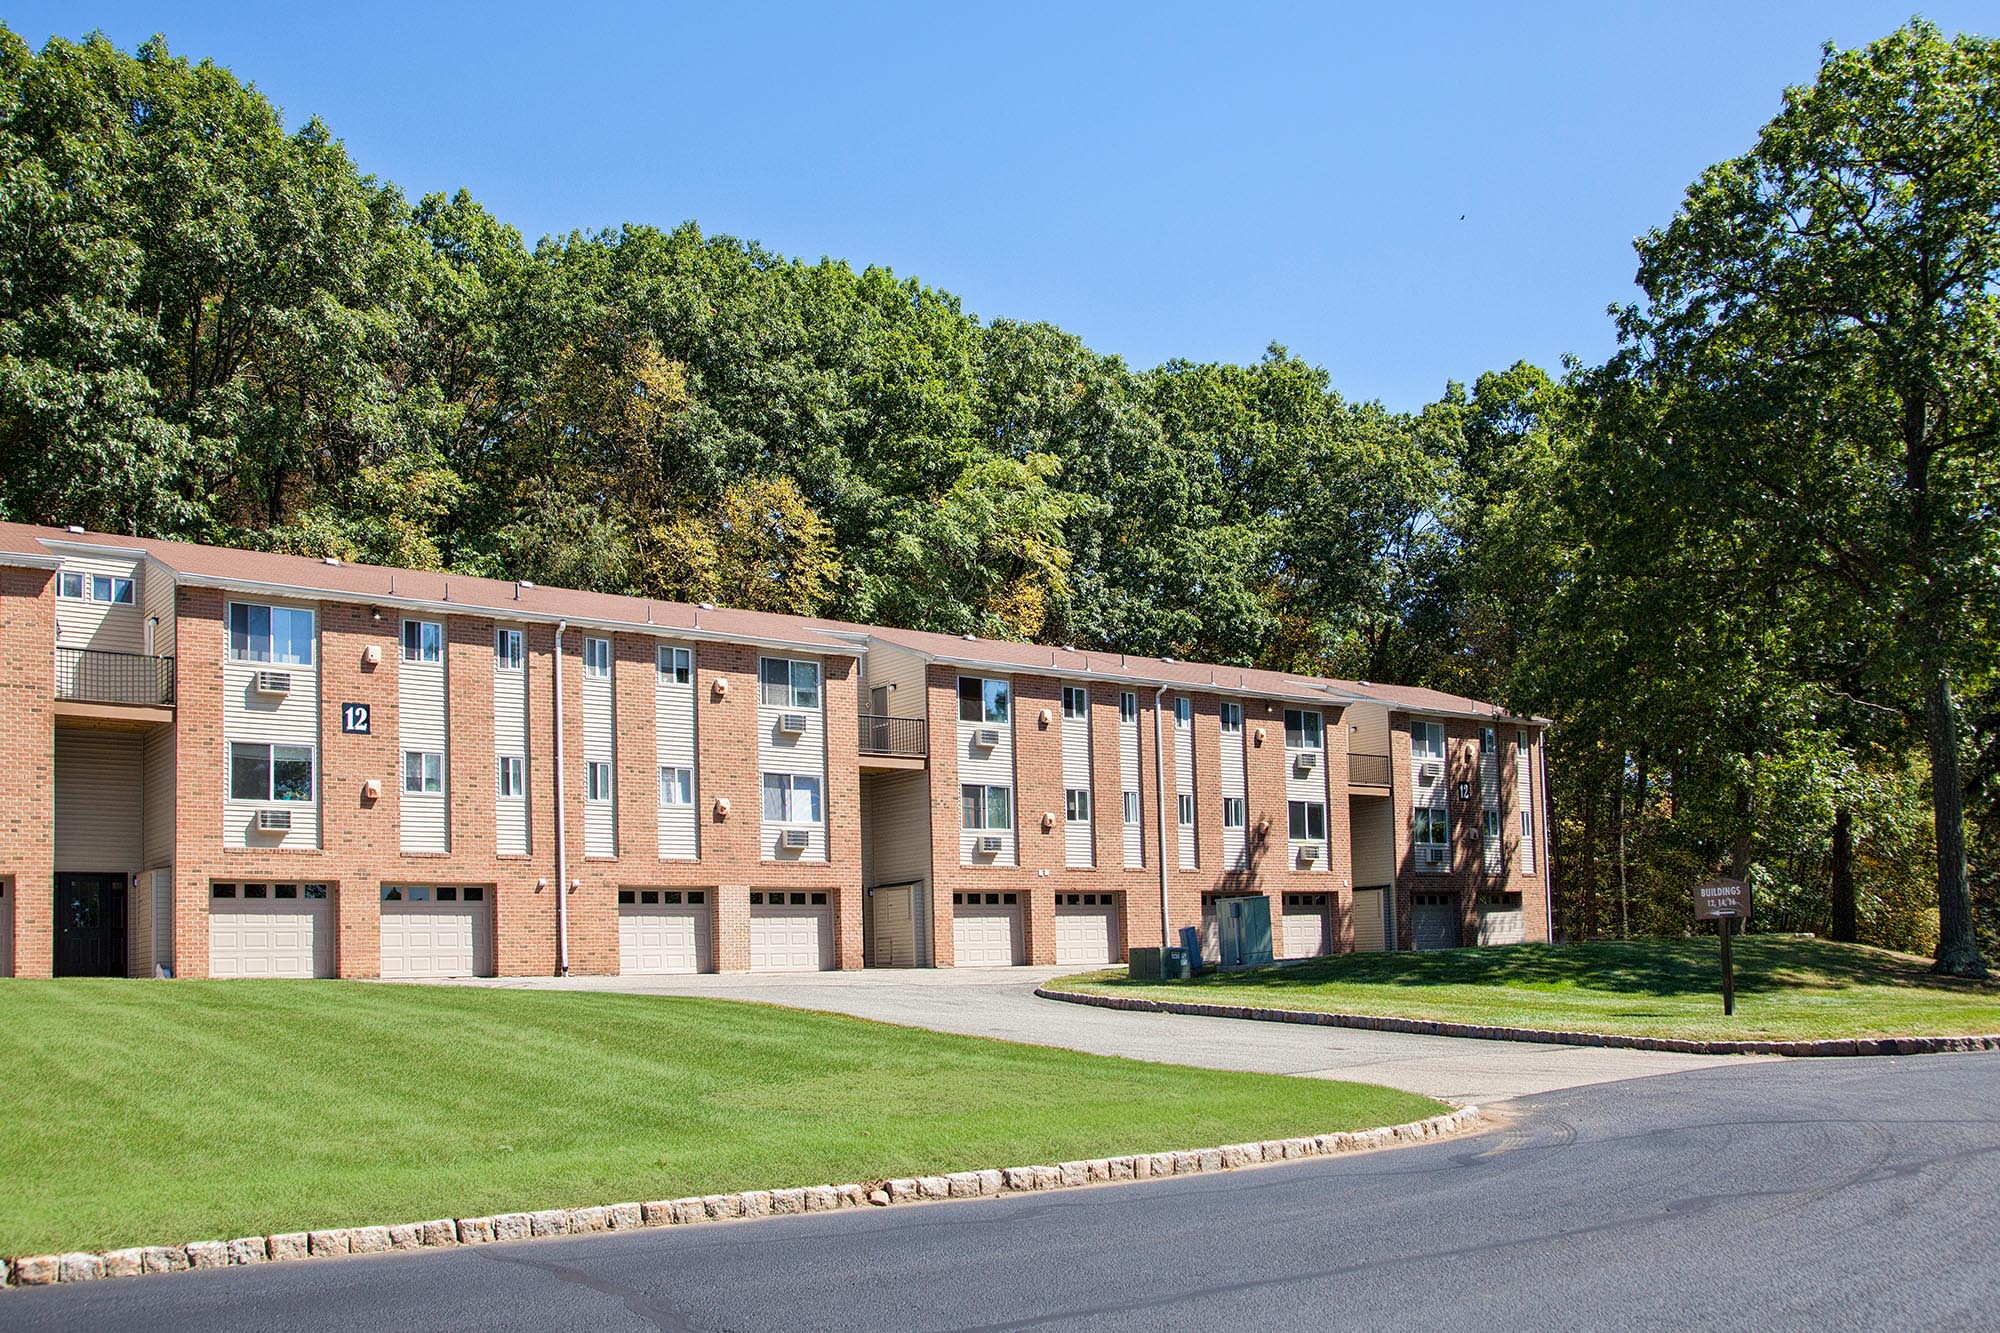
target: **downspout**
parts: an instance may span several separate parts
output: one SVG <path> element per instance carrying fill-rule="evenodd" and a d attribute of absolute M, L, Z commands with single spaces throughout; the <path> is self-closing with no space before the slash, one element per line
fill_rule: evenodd
<path fill-rule="evenodd" d="M 1553 914 L 1553 862 L 1552 857 L 1553 835 L 1550 816 L 1552 807 L 1548 785 L 1548 764 L 1546 750 L 1548 731 L 1544 726 L 1538 737 L 1541 801 L 1540 839 L 1542 847 L 1542 868 L 1545 890 L 1545 929 L 1549 943 L 1554 943 L 1555 924 Z"/>
<path fill-rule="evenodd" d="M 1162 914 L 1162 950 L 1172 947 L 1172 933 L 1169 918 L 1169 885 L 1165 844 L 1166 827 L 1164 797 L 1163 740 L 1163 724 L 1161 712 L 1167 686 L 1163 684 L 1155 692 L 1155 771 L 1156 799 L 1156 856 L 1159 872 L 1160 905 Z"/>
<path fill-rule="evenodd" d="M 567 620 L 560 620 L 555 627 L 553 665 L 554 702 L 553 706 L 555 779 L 554 786 L 554 811 L 557 933 L 556 946 L 556 976 L 566 977 L 569 971 L 567 917 L 568 878 L 566 864 L 566 798 L 562 661 L 562 636 L 567 627 Z"/>

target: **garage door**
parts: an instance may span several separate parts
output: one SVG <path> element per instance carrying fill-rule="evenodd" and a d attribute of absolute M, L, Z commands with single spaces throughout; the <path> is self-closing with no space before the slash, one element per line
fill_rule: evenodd
<path fill-rule="evenodd" d="M 493 975 L 491 909 L 486 889 L 479 886 L 386 886 L 382 889 L 381 974 L 385 979 L 418 979 Z"/>
<path fill-rule="evenodd" d="M 213 883 L 210 888 L 209 975 L 214 978 L 306 978 L 334 976 L 334 943 L 336 932 L 330 895 L 326 884 L 265 883 Z"/>
<path fill-rule="evenodd" d="M 1519 898 L 1503 895 L 1491 897 L 1482 896 L 1479 906 L 1478 923 L 1478 942 L 1482 945 L 1501 945 L 1522 943 L 1525 939 L 1524 921 Z"/>
<path fill-rule="evenodd" d="M 710 959 L 711 928 L 706 890 L 622 890 L 618 891 L 620 964 L 621 974 L 648 975 L 706 972 L 712 970 Z"/>
<path fill-rule="evenodd" d="M 1354 935 L 1356 952 L 1384 951 L 1388 949 L 1390 936 L 1386 909 L 1391 895 L 1384 888 L 1354 889 Z"/>
<path fill-rule="evenodd" d="M 834 966 L 834 945 L 831 907 L 825 892 L 759 892 L 751 892 L 750 957 L 752 971 L 800 971 L 831 970 Z"/>
<path fill-rule="evenodd" d="M 953 895 L 953 926 L 955 967 L 1005 967 L 1026 964 L 1025 934 L 1018 895 L 1013 893 L 966 893 Z"/>
<path fill-rule="evenodd" d="M 1300 894 L 1286 893 L 1283 900 L 1282 958 L 1307 958 L 1332 952 L 1332 938 L 1330 926 L 1330 895 L 1322 893 Z"/>
<path fill-rule="evenodd" d="M 1459 947 L 1460 910 L 1455 896 L 1435 894 L 1413 895 L 1412 918 L 1412 944 L 1416 950 L 1435 950 Z"/>
<path fill-rule="evenodd" d="M 1118 909 L 1116 894 L 1067 893 L 1058 895 L 1055 914 L 1056 964 L 1085 966 L 1113 963 L 1119 955 Z"/>
<path fill-rule="evenodd" d="M 8 879 L 0 879 L 0 976 L 13 976 L 13 918 L 15 908 L 13 882 Z"/>

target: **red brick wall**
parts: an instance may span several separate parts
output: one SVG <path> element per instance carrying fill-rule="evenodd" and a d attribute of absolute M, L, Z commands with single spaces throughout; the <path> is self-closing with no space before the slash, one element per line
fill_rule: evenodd
<path fill-rule="evenodd" d="M 54 614 L 54 576 L 51 572 L 0 565 L 0 879 L 9 882 L 0 912 L 12 913 L 13 959 L 0 956 L 0 975 L 48 977 L 53 968 Z"/>

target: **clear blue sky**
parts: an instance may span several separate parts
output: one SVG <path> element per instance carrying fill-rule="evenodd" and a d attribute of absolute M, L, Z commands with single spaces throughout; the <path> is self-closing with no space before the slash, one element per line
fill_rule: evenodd
<path fill-rule="evenodd" d="M 620 4 L 133 4 L 118 0 L 15 0 L 4 20 L 32 44 L 97 28 L 127 49 L 160 30 L 177 53 L 219 61 L 272 97 L 292 125 L 319 114 L 364 168 L 416 194 L 464 187 L 528 236 L 631 222 L 696 222 L 791 254 L 881 264 L 954 292 L 981 318 L 1048 319 L 1141 367 L 1167 359 L 1254 360 L 1272 340 L 1327 368 L 1342 394 L 1413 409 L 1445 385 L 1526 357 L 1553 369 L 1564 352 L 1598 360 L 1613 346 L 1605 306 L 1631 298 L 1631 238 L 1666 220 L 1701 167 L 1747 148 L 1786 84 L 1810 80 L 1822 40 L 1859 45 L 1904 21 L 1914 2 L 1732 0 L 1728 3 L 1118 5 Z M 1947 30 L 2000 31 L 1992 4 L 1937 3 L 1923 10 Z"/>

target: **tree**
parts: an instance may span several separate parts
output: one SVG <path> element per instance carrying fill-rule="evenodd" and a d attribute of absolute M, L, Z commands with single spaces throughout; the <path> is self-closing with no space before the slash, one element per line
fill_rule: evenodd
<path fill-rule="evenodd" d="M 1920 20 L 1858 51 L 1826 50 L 1814 85 L 1792 89 L 1749 153 L 1709 169 L 1690 190 L 1675 220 L 1638 242 L 1645 304 L 1622 311 L 1620 368 L 1632 381 L 1669 397 L 1654 455 L 1702 504 L 1767 529 L 1778 559 L 1824 599 L 1857 598 L 1871 610 L 1867 633 L 1886 648 L 1884 670 L 1922 699 L 1931 774 L 1939 922 L 1936 969 L 1952 975 L 1984 975 L 1968 890 L 1956 681 L 1991 668 L 2000 595 L 2000 449 L 2000 97 L 2000 43 L 1970 36 L 1949 40 Z"/>

